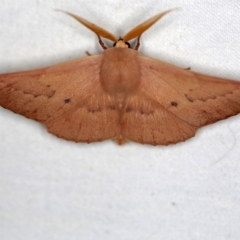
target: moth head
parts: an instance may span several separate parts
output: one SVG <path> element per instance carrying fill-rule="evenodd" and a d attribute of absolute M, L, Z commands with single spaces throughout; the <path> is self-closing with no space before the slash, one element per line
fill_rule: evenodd
<path fill-rule="evenodd" d="M 120 37 L 117 41 L 118 42 L 114 42 L 113 47 L 122 48 L 131 48 L 131 44 L 130 46 L 129 42 L 125 42 L 123 39 L 123 38 Z"/>

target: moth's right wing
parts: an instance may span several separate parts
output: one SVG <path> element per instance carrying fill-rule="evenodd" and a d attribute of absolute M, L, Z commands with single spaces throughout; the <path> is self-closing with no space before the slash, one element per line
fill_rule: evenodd
<path fill-rule="evenodd" d="M 125 111 L 122 118 L 122 132 L 123 138 L 143 143 L 155 144 L 156 145 L 161 144 L 166 145 L 183 141 L 195 135 L 196 130 L 200 127 L 240 113 L 240 82 L 208 76 L 196 73 L 159 61 L 149 58 L 143 57 L 139 57 L 139 64 L 141 71 L 141 83 L 135 95 L 131 96 L 127 101 Z"/>

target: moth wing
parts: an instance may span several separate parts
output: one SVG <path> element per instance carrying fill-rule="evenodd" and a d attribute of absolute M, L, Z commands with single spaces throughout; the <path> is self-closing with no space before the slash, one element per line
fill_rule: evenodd
<path fill-rule="evenodd" d="M 196 130 L 200 127 L 237 114 L 240 112 L 240 82 L 213 77 L 200 74 L 185 70 L 163 62 L 144 57 L 139 57 L 139 61 L 141 72 L 141 84 L 135 94 L 128 99 L 126 104 L 125 111 L 122 117 L 122 136 L 127 139 L 143 143 L 166 145 L 183 141 L 195 135 Z"/>
<path fill-rule="evenodd" d="M 100 83 L 99 76 L 100 67 L 102 56 L 91 56 L 37 70 L 15 73 L 6 74 L 0 75 L 0 106 L 11 110 L 26 117 L 39 121 L 47 126 L 48 131 L 60 137 L 78 142 L 85 142 L 99 141 L 115 137 L 117 134 L 119 126 L 117 126 L 119 117 L 115 107 L 115 102 L 108 95 L 104 93 Z"/>

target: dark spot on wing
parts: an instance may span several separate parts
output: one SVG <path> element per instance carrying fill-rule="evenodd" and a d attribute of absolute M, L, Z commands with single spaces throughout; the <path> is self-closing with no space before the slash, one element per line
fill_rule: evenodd
<path fill-rule="evenodd" d="M 111 106 L 108 106 L 110 110 L 116 110 L 116 107 L 113 105 L 109 105 Z"/>
<path fill-rule="evenodd" d="M 172 101 L 171 104 L 172 106 L 177 107 L 178 105 L 178 103 L 174 101 Z"/>
<path fill-rule="evenodd" d="M 145 110 L 141 109 L 139 112 L 141 113 L 139 114 L 146 115 L 153 115 L 154 113 L 154 111 L 153 110 L 143 109 Z"/>
<path fill-rule="evenodd" d="M 127 112 L 131 112 L 132 110 L 132 108 L 128 106 L 125 111 Z"/>
<path fill-rule="evenodd" d="M 72 100 L 70 99 L 65 99 L 64 101 L 66 104 L 70 102 Z"/>
<path fill-rule="evenodd" d="M 87 108 L 88 112 L 92 113 L 101 112 L 102 110 L 102 108 L 101 107 L 98 107 L 94 108 L 89 108 L 88 109 Z"/>

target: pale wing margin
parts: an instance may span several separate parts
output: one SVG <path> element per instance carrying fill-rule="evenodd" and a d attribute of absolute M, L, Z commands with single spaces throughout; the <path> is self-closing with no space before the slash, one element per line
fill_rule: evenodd
<path fill-rule="evenodd" d="M 99 81 L 99 73 L 101 61 L 101 56 L 91 56 L 56 65 L 38 70 L 6 74 L 0 75 L 0 105 L 3 107 L 45 124 L 50 132 L 60 137 L 75 141 L 98 141 L 109 138 L 112 138 L 116 135 L 117 129 L 116 125 L 118 117 L 113 100 L 104 94 Z M 106 121 L 111 129 L 110 132 L 106 130 Z"/>

